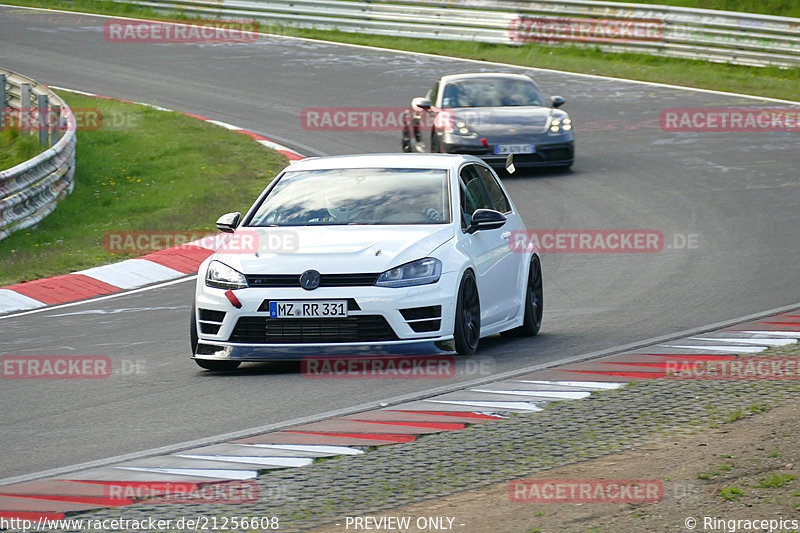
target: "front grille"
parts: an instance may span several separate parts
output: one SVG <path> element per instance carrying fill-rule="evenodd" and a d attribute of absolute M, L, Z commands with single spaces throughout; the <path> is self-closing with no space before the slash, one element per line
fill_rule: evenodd
<path fill-rule="evenodd" d="M 573 153 L 571 149 L 567 148 L 555 148 L 553 149 L 546 149 L 542 150 L 543 156 L 549 161 L 559 161 L 568 160 L 573 158 Z"/>
<path fill-rule="evenodd" d="M 439 330 L 441 326 L 441 319 L 442 309 L 440 304 L 436 306 L 419 307 L 415 308 L 401 309 L 400 312 L 404 318 L 408 323 L 409 327 L 415 332 L 419 333 Z"/>
<path fill-rule="evenodd" d="M 374 285 L 380 273 L 359 273 L 357 274 L 321 274 L 321 278 L 319 287 L 339 287 L 370 286 Z M 263 287 L 278 288 L 283 287 L 296 288 L 300 288 L 300 274 L 272 274 L 268 275 L 247 275 L 246 277 L 249 287 Z"/>
<path fill-rule="evenodd" d="M 201 333 L 205 334 L 216 335 L 221 327 L 221 326 L 226 314 L 227 313 L 223 311 L 209 310 L 200 308 L 198 311 L 199 324 Z"/>
<path fill-rule="evenodd" d="M 415 320 L 433 318 L 437 318 L 441 316 L 441 305 L 432 306 L 402 309 L 400 311 L 405 320 Z"/>
<path fill-rule="evenodd" d="M 285 343 L 289 344 L 300 343 L 325 343 L 370 342 L 399 340 L 384 317 L 379 315 L 359 315 L 343 318 L 313 318 L 297 319 L 254 317 L 240 317 L 228 341 L 236 343 L 266 343 L 270 344 Z"/>
<path fill-rule="evenodd" d="M 441 325 L 441 319 L 436 319 L 434 320 L 425 320 L 413 322 L 409 322 L 409 325 L 413 331 L 418 333 L 425 332 L 436 331 L 440 329 Z"/>

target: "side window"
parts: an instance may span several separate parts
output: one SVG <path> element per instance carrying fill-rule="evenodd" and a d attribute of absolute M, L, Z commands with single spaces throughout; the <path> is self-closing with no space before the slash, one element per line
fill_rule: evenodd
<path fill-rule="evenodd" d="M 439 86 L 439 82 L 437 82 L 429 91 L 427 95 L 427 97 L 430 101 L 432 106 L 436 106 L 437 104 L 437 97 Z"/>
<path fill-rule="evenodd" d="M 488 168 L 478 165 L 477 166 L 478 172 L 488 192 L 492 204 L 492 208 L 502 213 L 507 213 L 511 211 L 510 204 L 496 178 Z"/>
<path fill-rule="evenodd" d="M 460 197 L 461 223 L 462 229 L 466 229 L 471 222 L 471 215 L 478 209 L 492 209 L 491 201 L 477 172 L 474 165 L 466 165 L 461 169 L 460 176 Z"/>

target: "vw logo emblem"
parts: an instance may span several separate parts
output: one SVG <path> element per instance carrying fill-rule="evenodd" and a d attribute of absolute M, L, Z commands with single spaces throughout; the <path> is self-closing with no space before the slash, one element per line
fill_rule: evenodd
<path fill-rule="evenodd" d="M 321 276 L 319 272 L 315 270 L 307 270 L 301 274 L 299 279 L 301 287 L 306 290 L 311 290 L 316 289 L 319 285 L 321 280 Z"/>

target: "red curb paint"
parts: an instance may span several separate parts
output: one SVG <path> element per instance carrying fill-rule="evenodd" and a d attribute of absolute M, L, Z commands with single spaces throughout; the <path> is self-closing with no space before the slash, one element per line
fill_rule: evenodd
<path fill-rule="evenodd" d="M 614 371 L 604 371 L 560 370 L 558 371 L 564 372 L 584 374 L 590 374 L 608 376 L 624 377 L 640 379 L 651 379 L 664 377 L 665 373 L 653 372 L 636 372 Z"/>
<path fill-rule="evenodd" d="M 36 522 L 40 519 L 45 520 L 61 520 L 65 518 L 65 513 L 46 513 L 18 511 L 0 511 L 0 518 L 28 520 Z"/>
<path fill-rule="evenodd" d="M 380 441 L 398 443 L 404 443 L 416 441 L 416 436 L 412 435 L 382 434 L 356 433 L 315 432 L 295 431 L 285 431 L 282 433 L 286 433 L 302 435 L 311 435 L 333 437 L 358 439 Z"/>
<path fill-rule="evenodd" d="M 417 414 L 436 416 L 445 416 L 457 418 L 467 418 L 481 420 L 501 420 L 505 417 L 500 416 L 483 414 L 479 413 L 465 412 L 432 411 L 416 411 L 394 410 L 390 412 Z"/>
<path fill-rule="evenodd" d="M 345 419 L 346 421 L 367 424 L 376 424 L 393 426 L 426 429 L 438 429 L 444 431 L 465 429 L 465 424 L 458 423 L 438 422 L 419 422 L 397 421 L 380 421 L 378 420 L 370 421 Z"/>
<path fill-rule="evenodd" d="M 269 141 L 269 139 L 258 134 L 257 133 L 242 129 L 236 129 L 235 132 L 243 134 L 248 136 L 252 138 L 257 141 Z"/>
<path fill-rule="evenodd" d="M 214 253 L 213 251 L 202 247 L 190 245 L 186 245 L 158 251 L 141 257 L 140 259 L 145 259 L 178 271 L 185 274 L 196 273 L 201 263 L 207 258 Z"/>
<path fill-rule="evenodd" d="M 5 288 L 47 304 L 57 304 L 90 298 L 96 296 L 120 291 L 120 288 L 81 274 L 68 274 L 51 278 L 35 280 L 5 287 Z"/>
<path fill-rule="evenodd" d="M 94 505 L 100 507 L 118 507 L 132 504 L 134 500 L 103 497 L 77 496 L 43 495 L 18 494 L 8 493 L 0 493 L 1 496 L 30 499 L 42 501 L 49 501 L 89 505 Z"/>
<path fill-rule="evenodd" d="M 181 112 L 186 116 L 187 116 L 201 120 L 205 121 L 209 121 L 210 119 L 207 118 L 199 115 L 187 112 Z"/>
<path fill-rule="evenodd" d="M 176 485 L 190 488 L 190 490 L 196 490 L 202 485 L 199 483 L 187 482 L 183 481 L 169 482 L 111 481 L 98 480 L 58 480 L 62 482 L 95 485 L 99 485 L 105 487 L 117 487 L 125 489 L 144 489 L 154 494 L 159 493 L 163 493 L 172 491 Z"/>

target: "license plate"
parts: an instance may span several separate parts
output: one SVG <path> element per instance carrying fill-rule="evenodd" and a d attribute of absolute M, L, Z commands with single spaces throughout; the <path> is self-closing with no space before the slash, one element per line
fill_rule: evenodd
<path fill-rule="evenodd" d="M 269 310 L 269 314 L 270 318 L 314 318 L 337 317 L 348 317 L 347 312 L 348 306 L 346 300 L 317 300 L 307 301 L 270 301 Z"/>
<path fill-rule="evenodd" d="M 511 145 L 496 145 L 494 151 L 495 154 L 528 153 L 533 153 L 535 150 L 535 146 L 528 144 L 513 144 Z"/>

